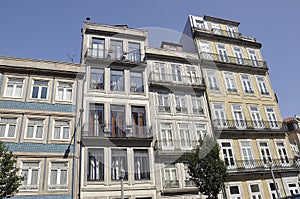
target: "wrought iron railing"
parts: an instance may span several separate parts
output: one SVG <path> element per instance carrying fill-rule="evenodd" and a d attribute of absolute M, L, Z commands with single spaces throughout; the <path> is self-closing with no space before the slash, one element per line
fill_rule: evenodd
<path fill-rule="evenodd" d="M 179 187 L 179 181 L 177 180 L 165 180 L 165 182 L 164 187 L 167 188 L 174 188 Z"/>
<path fill-rule="evenodd" d="M 284 130 L 284 127 L 283 122 L 273 121 L 261 121 L 255 120 L 257 121 L 241 120 L 233 120 L 215 119 L 217 120 L 213 120 L 214 127 L 218 129 L 225 129 L 223 130 L 229 129 L 233 129 L 231 128 L 238 129 L 257 129 L 257 130 L 261 129 L 265 130 L 267 129 L 271 129 Z"/>
<path fill-rule="evenodd" d="M 143 61 L 142 58 L 142 54 L 139 52 L 125 52 L 121 50 L 114 50 L 110 49 L 106 50 L 102 49 L 88 48 L 87 55 L 87 56 L 100 59 L 118 60 L 121 61 L 134 62 L 138 63 Z"/>
<path fill-rule="evenodd" d="M 295 168 L 299 168 L 300 166 L 300 160 L 285 158 L 281 158 L 283 159 L 268 159 L 270 160 L 264 159 L 242 160 L 236 160 L 232 162 L 235 164 L 227 165 L 226 164 L 228 171 L 244 170 L 246 171 L 257 170 L 266 170 L 271 168 L 272 166 L 272 169 L 282 169 L 291 168 L 289 169 Z"/>
<path fill-rule="evenodd" d="M 233 38 L 239 38 L 240 40 L 241 36 L 241 33 L 236 32 L 232 31 L 228 31 L 216 28 L 213 28 L 211 29 L 214 34 L 220 35 Z"/>
<path fill-rule="evenodd" d="M 129 125 L 119 125 L 111 124 L 107 125 L 103 124 L 99 124 L 99 125 L 90 126 L 90 127 L 89 131 L 84 131 L 82 134 L 83 137 L 127 137 L 144 138 L 148 138 L 152 137 L 152 131 L 151 127 L 147 126 Z"/>
<path fill-rule="evenodd" d="M 236 64 L 241 65 L 256 67 L 261 68 L 267 68 L 267 65 L 265 61 L 261 61 L 253 59 L 240 58 L 226 55 L 214 54 L 216 53 L 201 52 L 200 54 L 200 58 L 203 60 L 217 61 L 220 62 Z"/>
<path fill-rule="evenodd" d="M 166 84 L 164 83 L 173 84 L 185 85 L 194 86 L 202 86 L 204 85 L 204 81 L 203 77 L 191 76 L 180 75 L 176 74 L 162 73 L 156 73 L 152 72 L 151 74 L 150 72 L 149 79 L 148 77 L 150 83 L 157 83 Z"/>

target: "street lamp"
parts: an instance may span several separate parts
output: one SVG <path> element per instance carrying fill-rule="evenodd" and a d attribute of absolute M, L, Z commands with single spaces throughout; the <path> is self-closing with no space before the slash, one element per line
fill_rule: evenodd
<path fill-rule="evenodd" d="M 272 177 L 276 192 L 278 198 L 280 198 L 280 196 L 277 185 L 275 181 L 275 179 L 273 169 L 273 162 L 271 161 L 269 162 L 270 168 L 270 172 L 271 170 Z"/>
<path fill-rule="evenodd" d="M 124 199 L 124 193 L 123 182 L 125 175 L 125 171 L 122 167 L 120 170 L 120 174 L 121 186 L 121 199 Z"/>

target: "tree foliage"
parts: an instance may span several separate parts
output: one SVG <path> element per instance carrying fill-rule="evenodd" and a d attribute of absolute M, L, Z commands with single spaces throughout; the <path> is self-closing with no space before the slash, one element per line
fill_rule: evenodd
<path fill-rule="evenodd" d="M 199 145 L 190 153 L 188 154 L 189 172 L 191 179 L 196 185 L 201 193 L 207 195 L 209 199 L 216 199 L 222 188 L 224 184 L 227 174 L 227 169 L 224 163 L 220 158 L 219 154 L 220 150 L 219 146 L 213 138 L 207 136 L 203 138 L 205 139 L 199 141 Z"/>
<path fill-rule="evenodd" d="M 13 155 L 12 152 L 8 151 L 8 149 L 1 141 L 0 143 L 0 198 L 5 198 L 3 197 L 14 195 L 18 190 L 18 188 L 21 184 L 21 182 L 24 178 L 18 174 L 19 169 L 15 167 L 16 163 L 16 160 Z"/>

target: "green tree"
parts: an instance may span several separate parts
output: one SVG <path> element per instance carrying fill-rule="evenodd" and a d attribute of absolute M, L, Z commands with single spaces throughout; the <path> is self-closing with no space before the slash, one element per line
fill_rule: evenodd
<path fill-rule="evenodd" d="M 206 136 L 203 140 L 199 140 L 199 145 L 188 154 L 189 172 L 191 179 L 196 185 L 201 193 L 208 196 L 209 199 L 216 199 L 218 195 L 223 187 L 227 174 L 227 169 L 224 163 L 220 158 L 219 154 L 220 150 L 219 146 L 213 138 Z"/>
<path fill-rule="evenodd" d="M 8 147 L 6 147 L 1 141 L 0 144 L 0 198 L 3 198 L 7 196 L 11 196 L 18 191 L 18 187 L 21 185 L 21 181 L 24 179 L 23 177 L 18 175 L 18 173 L 19 169 L 15 167 L 16 163 L 16 160 L 13 155 L 12 152 L 8 151 Z"/>

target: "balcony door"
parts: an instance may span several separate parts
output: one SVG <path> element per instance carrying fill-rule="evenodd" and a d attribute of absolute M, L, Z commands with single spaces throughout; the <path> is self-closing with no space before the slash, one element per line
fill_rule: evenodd
<path fill-rule="evenodd" d="M 200 42 L 201 53 L 202 57 L 200 57 L 206 60 L 213 60 L 213 58 L 211 52 L 210 46 L 208 42 Z"/>
<path fill-rule="evenodd" d="M 242 106 L 240 105 L 232 105 L 232 112 L 235 125 L 238 128 L 246 128 L 246 124 L 243 113 Z"/>
<path fill-rule="evenodd" d="M 236 167 L 235 164 L 234 156 L 231 144 L 230 142 L 222 142 L 221 145 L 222 153 L 225 165 L 229 168 L 227 169 L 231 169 Z"/>
<path fill-rule="evenodd" d="M 253 154 L 251 146 L 251 142 L 249 141 L 242 141 L 240 142 L 241 150 L 242 154 L 243 164 L 246 168 L 253 168 L 255 167 Z"/>
<path fill-rule="evenodd" d="M 219 61 L 224 62 L 229 62 L 229 61 L 225 45 L 217 45 L 219 56 Z"/>
<path fill-rule="evenodd" d="M 279 128 L 279 126 L 275 113 L 274 108 L 268 107 L 266 109 L 267 116 L 269 123 L 270 128 Z"/>
<path fill-rule="evenodd" d="M 132 62 L 140 62 L 141 59 L 140 54 L 140 44 L 136 43 L 133 43 L 129 42 L 128 45 L 128 60 Z"/>
<path fill-rule="evenodd" d="M 123 57 L 123 42 L 121 41 L 111 40 L 110 47 L 110 51 L 111 49 L 110 55 L 112 59 L 121 60 Z"/>
<path fill-rule="evenodd" d="M 254 128 L 262 128 L 264 127 L 262 119 L 260 114 L 259 109 L 257 106 L 250 106 L 249 108 L 250 110 L 252 122 Z"/>
<path fill-rule="evenodd" d="M 214 111 L 216 122 L 218 127 L 227 127 L 227 123 L 224 109 L 222 104 L 214 104 Z"/>
<path fill-rule="evenodd" d="M 132 132 L 134 137 L 144 137 L 145 129 L 146 124 L 145 119 L 145 108 L 143 107 L 132 107 L 132 128 L 133 132 Z"/>
<path fill-rule="evenodd" d="M 104 131 L 104 105 L 102 104 L 90 104 L 90 111 L 89 116 L 90 114 L 89 123 L 89 135 L 92 136 L 100 136 Z"/>
<path fill-rule="evenodd" d="M 253 66 L 259 66 L 259 64 L 257 56 L 255 51 L 253 50 L 249 50 L 248 53 L 249 51 L 249 56 L 251 60 Z"/>
<path fill-rule="evenodd" d="M 265 167 L 269 167 L 270 162 L 272 162 L 272 160 L 270 150 L 267 142 L 260 142 L 259 145 L 260 154 L 263 162 L 262 162 Z"/>
<path fill-rule="evenodd" d="M 112 105 L 111 106 L 111 136 L 114 137 L 124 137 L 126 136 L 125 131 L 125 111 L 124 106 Z"/>
<path fill-rule="evenodd" d="M 222 31 L 219 24 L 211 23 L 211 26 L 214 34 L 221 35 L 222 35 Z"/>
<path fill-rule="evenodd" d="M 152 79 L 153 77 L 155 81 L 166 81 L 167 79 L 165 69 L 165 64 L 163 63 L 154 63 L 154 73 Z"/>
<path fill-rule="evenodd" d="M 280 161 L 280 163 L 284 166 L 289 164 L 289 159 L 288 154 L 286 148 L 284 144 L 284 142 L 277 142 L 276 145 L 278 154 Z"/>
<path fill-rule="evenodd" d="M 105 40 L 103 39 L 93 38 L 92 41 L 92 43 L 91 56 L 99 58 L 104 58 L 105 48 Z"/>
<path fill-rule="evenodd" d="M 236 59 L 236 63 L 240 64 L 244 64 L 244 60 L 242 52 L 240 48 L 233 47 L 235 48 L 233 48 L 234 50 L 235 57 Z"/>

